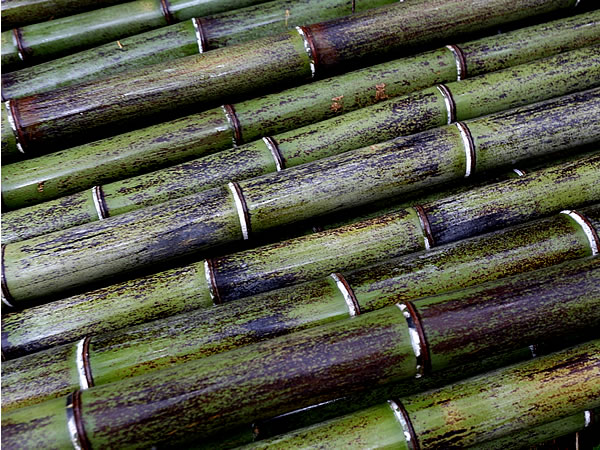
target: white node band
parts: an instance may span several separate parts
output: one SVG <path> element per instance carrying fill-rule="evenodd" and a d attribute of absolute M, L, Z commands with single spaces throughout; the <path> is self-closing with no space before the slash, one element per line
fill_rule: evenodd
<path fill-rule="evenodd" d="M 309 57 L 310 62 L 311 76 L 314 78 L 316 74 L 315 58 L 314 57 L 308 38 L 305 33 L 303 29 L 300 27 L 295 27 L 296 31 L 299 33 L 303 40 L 304 46 L 305 49 Z"/>
<path fill-rule="evenodd" d="M 18 134 L 17 130 L 16 125 L 12 111 L 10 107 L 10 100 L 4 103 L 7 111 L 7 119 L 9 123 L 9 125 L 15 137 L 17 151 L 18 150 L 20 153 L 25 154 L 25 152 L 19 140 Z"/>
<path fill-rule="evenodd" d="M 418 378 L 422 377 L 424 375 L 425 367 L 423 360 L 423 353 L 421 350 L 424 344 L 421 340 L 417 327 L 413 318 L 405 304 L 395 304 L 400 310 L 405 318 L 407 322 L 411 344 L 414 353 L 416 358 L 417 364 L 416 369 L 416 373 L 415 377 Z"/>
<path fill-rule="evenodd" d="M 457 122 L 456 125 L 458 129 L 462 139 L 465 152 L 466 161 L 465 166 L 465 178 L 468 178 L 475 170 L 475 150 L 473 140 L 470 132 L 467 126 L 462 122 Z"/>
<path fill-rule="evenodd" d="M 576 211 L 572 210 L 565 210 L 560 213 L 565 214 L 572 218 L 581 227 L 589 242 L 591 251 L 593 256 L 600 254 L 600 244 L 597 233 L 594 229 L 583 215 Z"/>
<path fill-rule="evenodd" d="M 76 366 L 78 374 L 80 386 L 81 390 L 86 390 L 91 387 L 86 373 L 85 365 L 85 361 L 87 358 L 87 351 L 85 347 L 85 342 L 87 337 L 78 341 L 76 348 Z"/>
<path fill-rule="evenodd" d="M 454 100 L 450 91 L 445 85 L 441 84 L 436 86 L 443 98 L 447 112 L 447 124 L 453 124 L 456 120 L 456 106 Z"/>
<path fill-rule="evenodd" d="M 196 18 L 191 18 L 192 21 L 197 41 L 199 52 L 201 54 L 205 52 L 203 34 L 201 30 L 200 25 L 197 20 Z"/>
<path fill-rule="evenodd" d="M 394 415 L 400 424 L 404 434 L 406 443 L 410 450 L 416 450 L 417 447 L 415 442 L 413 441 L 413 437 L 408 423 L 401 408 L 396 402 L 392 400 L 388 400 L 388 403 L 394 414 Z"/>
<path fill-rule="evenodd" d="M 348 285 L 341 275 L 341 274 L 334 273 L 329 276 L 335 281 L 338 288 L 342 294 L 347 305 L 348 306 L 349 314 L 352 317 L 360 315 L 360 310 L 357 302 L 354 295 L 350 290 Z"/>
<path fill-rule="evenodd" d="M 234 200 L 237 213 L 239 218 L 242 235 L 244 240 L 248 240 L 250 227 L 249 226 L 244 199 L 242 197 L 241 191 L 237 183 L 231 182 L 228 183 L 228 187 L 232 193 Z"/>
<path fill-rule="evenodd" d="M 102 186 L 95 186 L 91 189 L 92 193 L 92 197 L 94 204 L 99 220 L 103 220 L 108 217 L 108 213 L 104 199 L 102 190 Z"/>
<path fill-rule="evenodd" d="M 284 170 L 284 166 L 282 158 L 278 148 L 273 138 L 271 137 L 262 137 L 263 141 L 271 153 L 273 158 L 278 172 Z"/>

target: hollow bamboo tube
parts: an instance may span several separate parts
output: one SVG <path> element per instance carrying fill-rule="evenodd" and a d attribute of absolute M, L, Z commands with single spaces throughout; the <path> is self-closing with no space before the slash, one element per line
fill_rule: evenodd
<path fill-rule="evenodd" d="M 4 100 L 36 94 L 60 87 L 109 76 L 129 70 L 200 53 L 284 32 L 294 27 L 341 17 L 352 13 L 352 3 L 344 0 L 275 0 L 210 16 L 195 18 L 176 24 L 128 37 L 99 46 L 44 63 L 7 74 L 2 77 L 3 88 L 2 95 Z M 392 3 L 396 0 L 362 0 L 354 3 L 357 12 Z M 418 0 L 410 0 L 412 4 Z"/>
<path fill-rule="evenodd" d="M 416 209 L 411 207 L 391 212 L 387 215 L 256 249 L 248 250 L 135 279 L 3 316 L 2 350 L 10 357 L 81 339 L 89 334 L 98 334 L 188 311 L 311 280 L 317 280 L 330 273 L 347 271 L 424 249 L 428 246 L 453 242 L 437 238 L 444 233 L 443 224 L 430 235 L 424 233 L 419 217 L 429 220 L 425 210 L 445 209 L 448 225 L 454 227 L 453 239 L 458 240 L 496 229 L 518 224 L 562 210 L 600 201 L 600 192 L 589 192 L 588 186 L 595 186 L 600 163 L 600 154 L 579 161 L 568 163 L 524 176 L 424 204 Z M 441 263 L 437 250 L 431 256 Z M 591 215 L 592 227 L 597 230 L 598 226 Z M 426 290 L 422 295 L 434 293 Z"/>
<path fill-rule="evenodd" d="M 227 182 L 235 182 L 296 166 L 384 141 L 450 123 L 465 120 L 591 88 L 600 84 L 600 46 L 589 47 L 463 81 L 441 85 L 311 125 L 152 173 L 116 182 L 4 215 L 4 231 L 2 242 L 7 243 L 23 240 L 131 211 L 220 186 Z M 600 111 L 600 103 L 589 102 L 583 107 L 576 102 L 570 104 L 568 97 L 547 103 L 540 110 L 536 106 L 520 111 L 521 118 L 514 118 L 512 122 L 538 122 L 537 128 L 547 130 L 559 115 L 564 132 L 570 127 L 577 131 L 583 126 L 587 131 L 586 138 L 591 141 L 600 139 L 600 126 L 593 116 Z M 102 216 L 89 207 L 94 192 L 101 192 L 103 208 Z M 471 133 L 475 143 L 480 137 Z M 468 177 L 473 169 L 467 167 Z M 527 130 L 531 136 L 538 133 Z"/>
<path fill-rule="evenodd" d="M 599 253 L 600 239 L 590 223 L 600 223 L 600 207 L 591 208 L 592 216 L 570 211 L 553 221 L 548 220 L 474 240 L 444 247 L 425 255 L 417 255 L 344 275 L 337 273 L 325 279 L 231 303 L 216 310 L 196 311 L 102 336 L 86 336 L 76 344 L 67 344 L 5 363 L 3 383 L 3 409 L 12 409 L 63 395 L 81 386 L 99 385 L 155 371 L 188 361 L 202 358 L 253 343 L 367 313 L 399 303 L 415 308 L 426 331 L 429 327 L 426 318 L 432 323 L 451 321 L 460 316 L 453 340 L 459 340 L 467 317 L 484 327 L 488 336 L 477 339 L 489 352 L 496 341 L 504 348 L 517 348 L 527 344 L 523 339 L 535 342 L 546 339 L 544 333 L 554 338 L 595 329 L 600 323 L 600 309 L 595 308 L 600 299 L 600 260 L 547 267 L 560 262 Z M 513 343 L 487 329 L 492 315 L 500 323 L 510 322 L 514 327 L 525 326 L 528 332 L 511 328 L 509 333 L 519 337 Z M 447 346 L 461 348 L 461 343 L 446 342 L 451 327 L 436 326 L 428 334 L 430 349 L 436 351 L 440 339 Z M 431 365 L 451 366 L 452 351 L 445 347 L 438 353 L 446 355 L 446 359 L 435 358 L 419 362 L 422 375 Z M 506 301 L 498 291 L 511 298 L 511 314 L 519 315 L 519 320 L 502 316 Z M 420 307 L 426 300 L 411 301 L 432 294 L 435 314 Z M 532 239 L 527 233 L 548 225 L 551 238 L 544 242 L 543 232 L 537 231 Z M 442 293 L 489 281 L 484 286 L 471 287 L 456 295 Z M 532 303 L 532 296 L 536 298 L 536 316 L 532 317 L 524 305 Z M 51 383 L 39 384 L 40 373 L 50 374 Z M 78 360 L 85 364 L 85 373 L 76 370 Z M 481 318 L 469 308 L 486 310 Z M 472 324 L 471 333 L 485 333 Z M 469 303 L 467 311 L 454 311 Z M 575 317 L 574 322 L 563 319 L 565 315 Z M 536 254 L 531 256 L 529 248 L 536 248 Z M 519 273 L 540 268 L 544 271 Z M 446 304 L 448 298 L 459 300 Z M 433 266 L 437 269 L 434 274 L 429 268 Z M 540 337 L 532 337 L 532 333 L 539 333 Z M 555 278 L 566 281 L 561 285 Z M 453 314 L 449 320 L 443 315 Z M 475 254 L 467 256 L 470 249 Z"/>
<path fill-rule="evenodd" d="M 144 375 L 75 392 L 74 399 L 79 430 L 78 439 L 92 446 L 129 445 L 146 446 L 150 443 L 188 441 L 196 437 L 209 436 L 247 422 L 250 417 L 259 419 L 333 398 L 338 394 L 364 391 L 370 383 L 382 384 L 421 375 L 422 354 L 414 346 L 416 329 L 411 332 L 413 313 L 405 313 L 400 304 L 341 322 L 303 331 L 210 357 L 204 361 L 194 361 L 154 374 Z M 505 322 L 500 319 L 481 321 L 465 336 L 457 324 L 446 331 L 439 329 L 438 313 L 441 309 L 454 318 L 461 316 L 450 304 L 461 303 L 478 317 L 489 317 L 485 308 L 477 308 L 475 299 L 468 295 L 462 301 L 458 293 L 445 302 L 440 299 L 422 300 L 416 306 L 421 315 L 425 336 L 432 336 L 429 345 L 430 370 L 434 371 L 473 360 L 483 354 L 507 350 L 516 343 L 536 335 L 533 329 L 547 330 L 541 322 L 538 328 L 526 320 L 523 335 L 508 329 L 521 317 L 514 309 Z M 575 277 L 575 286 L 562 279 L 556 281 L 562 287 L 540 298 L 554 305 L 548 310 L 563 310 L 562 296 L 557 300 L 556 294 L 572 292 L 580 308 L 557 322 L 570 323 L 577 327 L 586 316 L 597 309 L 594 304 L 585 306 L 586 296 L 570 291 L 576 286 L 595 295 L 600 295 L 597 266 L 600 260 L 593 258 L 577 266 L 583 271 L 587 264 L 587 276 Z M 27 424 L 39 423 L 49 405 L 58 405 L 52 399 L 41 412 L 26 408 L 2 415 L 6 439 L 24 439 L 28 442 L 49 438 L 47 431 Z M 600 406 L 598 396 L 600 381 L 586 382 L 587 390 L 561 380 L 559 386 L 569 398 L 569 404 L 544 419 L 551 420 L 587 408 Z M 567 369 L 565 375 L 581 374 L 587 380 L 600 371 L 598 352 L 590 352 L 589 358 L 575 357 L 572 361 L 579 370 Z M 509 303 L 519 293 L 508 292 L 496 298 L 496 304 Z M 70 437 L 66 426 L 56 440 L 49 445 L 66 442 Z M 536 293 L 528 292 L 525 311 L 535 317 L 530 297 Z M 65 414 L 65 399 L 60 399 L 58 414 Z M 411 412 L 420 401 L 403 402 Z M 25 409 L 30 414 L 25 423 L 19 423 Z M 431 442 L 437 434 L 426 435 L 421 436 Z M 412 419 L 420 428 L 419 415 Z M 556 393 L 545 389 L 549 399 Z M 135 411 L 143 411 L 143 422 Z M 500 345 L 503 339 L 509 340 L 505 346 Z M 498 307 L 504 314 L 508 308 Z"/>
<path fill-rule="evenodd" d="M 101 135 L 139 126 L 138 120 L 160 117 L 170 113 L 183 115 L 188 107 L 206 107 L 253 93 L 304 82 L 315 76 L 320 76 L 351 63 L 370 63 L 401 52 L 406 53 L 420 47 L 505 23 L 574 6 L 577 0 L 489 0 L 485 2 L 474 0 L 437 0 L 413 6 L 397 4 L 374 9 L 348 17 L 305 27 L 287 33 L 180 59 L 176 63 L 170 62 L 136 70 L 95 81 L 9 101 L 7 105 L 15 125 L 19 148 L 25 152 L 32 146 L 72 145 L 77 140 L 91 141 Z M 7 148 L 8 153 L 18 154 L 18 149 Z"/>
<path fill-rule="evenodd" d="M 596 340 L 562 351 L 465 380 L 448 386 L 387 403 L 282 436 L 251 445 L 247 448 L 266 448 L 270 446 L 292 448 L 320 443 L 336 448 L 357 446 L 363 448 L 383 442 L 404 449 L 464 447 L 485 443 L 490 440 L 507 438 L 511 433 L 515 433 L 575 414 L 583 410 L 598 408 L 600 396 L 600 341 Z M 402 424 L 410 424 L 410 430 Z"/>
<path fill-rule="evenodd" d="M 32 64 L 130 36 L 195 17 L 222 11 L 226 11 L 260 3 L 265 0 L 171 0 L 167 2 L 159 0 L 136 0 L 64 17 L 16 28 L 2 32 L 2 64 L 6 70 L 14 70 L 25 65 Z"/>
<path fill-rule="evenodd" d="M 336 116 L 420 89 L 509 67 L 600 42 L 600 11 L 516 30 L 501 35 L 449 46 L 430 52 L 393 61 L 284 91 L 231 105 L 231 108 L 218 108 L 109 138 L 56 153 L 4 166 L 2 172 L 2 197 L 5 208 L 17 208 L 59 197 L 101 184 L 133 176 L 230 147 L 233 139 L 235 146 L 261 138 L 264 134 L 270 136 Z M 233 115 L 234 120 L 229 121 L 226 114 Z M 12 137 L 9 129 L 3 136 Z"/>

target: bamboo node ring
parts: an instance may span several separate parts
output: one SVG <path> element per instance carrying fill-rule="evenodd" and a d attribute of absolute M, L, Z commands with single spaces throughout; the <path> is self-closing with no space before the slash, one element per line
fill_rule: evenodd
<path fill-rule="evenodd" d="M 89 359 L 89 343 L 91 338 L 88 336 L 78 341 L 76 348 L 76 365 L 79 377 L 79 382 L 81 390 L 86 390 L 94 386 Z"/>
<path fill-rule="evenodd" d="M 95 186 L 91 189 L 92 195 L 91 193 L 94 204 L 99 220 L 103 220 L 109 217 L 108 209 L 105 201 L 103 191 L 101 186 Z"/>
<path fill-rule="evenodd" d="M 467 76 L 467 70 L 466 59 L 464 54 L 461 48 L 456 45 L 453 44 L 445 46 L 453 53 L 455 59 L 457 71 L 457 81 L 464 80 Z"/>
<path fill-rule="evenodd" d="M 396 304 L 402 313 L 406 320 L 412 347 L 417 361 L 415 378 L 420 378 L 428 372 L 429 360 L 429 355 L 424 335 L 414 308 L 409 302 L 405 303 L 400 303 Z"/>
<path fill-rule="evenodd" d="M 263 137 L 263 141 L 271 153 L 275 162 L 277 172 L 284 170 L 285 168 L 284 162 L 277 143 L 273 137 L 267 136 L 268 137 Z"/>
<path fill-rule="evenodd" d="M 7 112 L 7 119 L 9 123 L 11 129 L 15 137 L 16 143 L 16 147 L 19 152 L 25 154 L 24 149 L 20 141 L 19 132 L 17 128 L 15 117 L 11 105 L 11 100 L 5 101 L 5 105 Z"/>
<path fill-rule="evenodd" d="M 223 110 L 229 125 L 232 131 L 232 139 L 234 147 L 243 144 L 241 125 L 236 113 L 233 105 L 229 104 L 222 105 L 222 110 Z"/>
<path fill-rule="evenodd" d="M 436 87 L 440 92 L 444 100 L 445 105 L 447 112 L 447 124 L 453 124 L 456 120 L 456 105 L 452 95 L 448 87 L 443 84 L 438 84 Z"/>
<path fill-rule="evenodd" d="M 349 310 L 349 315 L 352 317 L 360 315 L 360 306 L 358 302 L 352 289 L 347 281 L 341 273 L 334 273 L 329 276 L 335 281 L 338 288 L 342 294 L 347 305 Z"/>
<path fill-rule="evenodd" d="M 565 214 L 572 218 L 582 229 L 589 242 L 590 247 L 593 256 L 599 255 L 600 251 L 600 239 L 597 232 L 587 218 L 582 214 L 574 210 L 565 210 L 560 213 Z"/>
<path fill-rule="evenodd" d="M 388 400 L 388 403 L 394 414 L 394 415 L 400 424 L 403 430 L 404 435 L 407 446 L 410 450 L 418 450 L 419 447 L 415 432 L 407 412 L 400 402 L 392 400 Z"/>
<path fill-rule="evenodd" d="M 463 122 L 457 122 L 456 125 L 458 129 L 462 139 L 465 152 L 466 161 L 465 162 L 465 179 L 472 175 L 476 168 L 476 154 L 474 142 L 470 131 L 467 125 Z"/>
<path fill-rule="evenodd" d="M 68 394 L 66 400 L 66 406 L 67 426 L 71 441 L 72 444 L 75 450 L 89 450 L 90 446 L 83 426 L 81 415 L 81 391 L 78 390 Z"/>
<path fill-rule="evenodd" d="M 194 28 L 198 46 L 200 55 L 201 54 L 208 50 L 207 49 L 206 37 L 203 26 L 202 27 L 202 22 L 200 18 L 192 18 L 191 20 Z"/>
<path fill-rule="evenodd" d="M 419 219 L 420 224 L 423 232 L 425 249 L 428 250 L 435 245 L 431 228 L 429 221 L 423 207 L 419 205 L 412 206 L 415 210 Z"/>
<path fill-rule="evenodd" d="M 244 240 L 248 240 L 250 231 L 250 223 L 249 216 L 246 203 L 241 190 L 240 186 L 235 182 L 231 182 L 227 185 L 231 192 L 233 196 L 236 209 L 239 218 L 241 229 L 242 235 Z"/>
<path fill-rule="evenodd" d="M 174 17 L 170 9 L 170 5 L 168 0 L 160 0 L 162 13 L 165 18 L 168 25 L 171 25 L 177 22 Z"/>
<path fill-rule="evenodd" d="M 216 280 L 213 263 L 212 259 L 206 259 L 204 262 L 205 276 L 208 286 L 209 294 L 212 300 L 215 305 L 221 304 L 223 303 L 221 298 Z"/>
<path fill-rule="evenodd" d="M 314 78 L 316 74 L 316 51 L 312 39 L 309 38 L 309 33 L 306 27 L 299 26 L 295 29 L 300 35 L 303 41 L 305 50 L 309 56 L 311 73 L 312 78 Z"/>
<path fill-rule="evenodd" d="M 7 306 L 14 309 L 14 305 L 11 303 L 15 301 L 14 300 L 8 288 L 6 277 L 5 264 L 5 250 L 6 246 L 5 244 L 1 246 L 1 254 L 0 256 L 1 260 L 0 287 L 1 301 Z"/>

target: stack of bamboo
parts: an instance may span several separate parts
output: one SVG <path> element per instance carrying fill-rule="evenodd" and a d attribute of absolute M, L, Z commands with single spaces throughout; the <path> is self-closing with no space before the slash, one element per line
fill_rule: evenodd
<path fill-rule="evenodd" d="M 319 448 L 525 448 L 565 436 L 571 449 L 594 445 L 600 406 L 600 10 L 593 1 L 567 0 L 153 0 L 118 1 L 3 0 L 2 61 L 2 158 L 2 438 L 5 448 Z"/>

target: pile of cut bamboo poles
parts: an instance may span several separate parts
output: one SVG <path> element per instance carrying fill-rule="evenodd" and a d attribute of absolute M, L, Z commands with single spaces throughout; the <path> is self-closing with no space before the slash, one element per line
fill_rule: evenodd
<path fill-rule="evenodd" d="M 2 98 L 2 442 L 5 448 L 304 448 L 499 449 L 559 445 L 574 449 L 600 445 L 600 298 L 600 7 L 586 0 L 184 0 L 7 0 L 2 8 Z"/>

